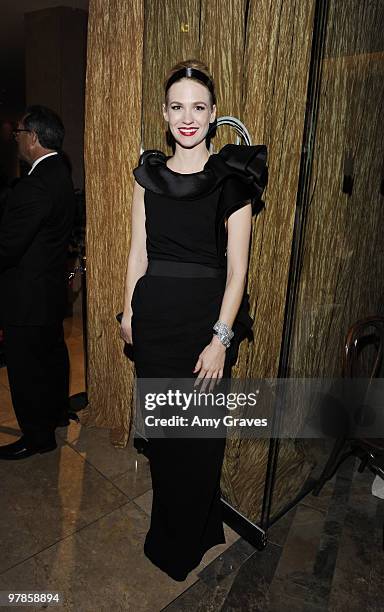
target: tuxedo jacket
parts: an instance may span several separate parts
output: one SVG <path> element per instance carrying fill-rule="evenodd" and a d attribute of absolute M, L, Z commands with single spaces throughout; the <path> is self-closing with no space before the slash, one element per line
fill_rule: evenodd
<path fill-rule="evenodd" d="M 44 159 L 36 165 L 31 175 L 22 178 L 8 196 L 4 213 L 0 222 L 0 324 L 19 325 L 50 325 L 62 321 L 65 315 L 67 300 L 68 277 L 67 262 L 69 241 L 74 219 L 76 203 L 73 185 L 68 167 L 59 153 Z"/>

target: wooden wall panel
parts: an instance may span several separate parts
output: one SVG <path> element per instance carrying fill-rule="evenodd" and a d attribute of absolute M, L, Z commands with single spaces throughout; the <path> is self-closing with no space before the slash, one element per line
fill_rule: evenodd
<path fill-rule="evenodd" d="M 248 362 L 246 374 L 255 377 L 276 377 L 279 362 L 293 230 L 301 154 L 314 14 L 314 0 L 307 0 L 298 3 L 272 0 L 262 0 L 250 4 L 249 27 L 247 33 L 247 50 L 244 71 L 244 120 L 254 136 L 255 142 L 264 142 L 268 146 L 270 179 L 266 195 L 267 207 L 253 227 L 253 254 L 250 270 L 250 285 L 251 305 L 255 315 L 255 345 Z"/>
<path fill-rule="evenodd" d="M 89 415 L 88 423 L 103 427 L 111 427 L 115 430 L 112 434 L 115 443 L 125 445 L 131 426 L 131 400 L 133 375 L 131 363 L 123 356 L 123 342 L 119 338 L 119 329 L 114 314 L 122 309 L 125 277 L 130 236 L 130 211 L 133 185 L 132 170 L 137 164 L 139 150 L 142 95 L 142 55 L 144 16 L 142 0 L 91 0 L 89 9 L 88 54 L 86 89 L 86 134 L 85 145 L 87 212 L 87 275 L 89 375 L 88 379 Z"/>
<path fill-rule="evenodd" d="M 209 66 L 215 82 L 217 97 L 217 116 L 233 116 L 241 119 L 242 113 L 242 89 L 246 18 L 246 8 L 247 2 L 243 0 L 226 0 L 224 11 L 222 0 L 201 0 L 200 51 L 201 59 Z M 225 144 L 236 141 L 236 132 L 227 126 L 222 126 L 217 130 L 217 134 L 213 141 L 214 150 L 219 151 Z"/>
<path fill-rule="evenodd" d="M 300 377 L 336 377 L 340 375 L 344 341 L 348 328 L 359 318 L 384 312 L 384 243 L 381 229 L 384 221 L 383 197 L 379 191 L 383 173 L 384 148 L 382 106 L 379 102 L 384 99 L 384 4 L 381 0 L 365 3 L 353 0 L 342 3 L 331 1 L 321 88 L 319 115 L 314 155 L 310 202 L 306 227 L 294 331 L 290 355 L 290 375 Z M 353 162 L 354 185 L 351 197 L 342 191 L 345 158 L 348 153 Z"/>
<path fill-rule="evenodd" d="M 143 69 L 143 106 L 142 111 L 143 149 L 157 149 L 167 152 L 167 148 L 165 139 L 166 125 L 162 113 L 162 104 L 164 100 L 164 79 L 169 69 L 176 63 L 184 59 L 193 58 L 199 58 L 199 52 L 200 0 L 186 0 L 182 2 L 178 0 L 145 0 L 145 35 Z M 167 154 L 171 154 L 170 148 Z"/>
<path fill-rule="evenodd" d="M 233 373 L 237 377 L 265 378 L 277 376 L 281 345 L 300 163 L 314 16 L 315 0 L 307 0 L 298 3 L 284 0 L 259 0 L 250 2 L 247 14 L 242 86 L 242 119 L 250 132 L 254 143 L 266 143 L 269 153 L 269 184 L 265 194 L 266 208 L 254 222 L 253 227 L 248 285 L 251 309 L 255 319 L 254 330 L 255 341 L 253 345 L 242 344 L 238 361 Z M 260 515 L 269 446 L 269 440 L 233 440 L 227 446 L 222 482 L 223 493 L 228 500 L 248 518 L 257 522 Z M 311 467 L 305 456 L 293 441 L 282 441 L 280 450 L 274 497 L 274 512 L 294 497 L 307 477 Z"/>
<path fill-rule="evenodd" d="M 188 0 L 182 3 L 177 0 L 146 0 L 145 5 L 145 39 L 143 72 L 145 76 L 143 83 L 143 149 L 156 148 L 172 154 L 165 141 L 166 124 L 163 119 L 161 108 L 164 98 L 163 81 L 168 70 L 176 63 L 184 59 L 193 58 L 199 59 L 207 64 L 211 70 L 217 86 L 218 108 L 218 116 L 230 114 L 240 117 L 241 113 L 241 89 L 244 43 L 244 24 L 246 0 L 231 0 L 227 2 L 225 12 L 221 0 Z M 226 142 L 235 142 L 234 132 L 223 126 L 214 140 L 214 150 L 219 150 Z"/>

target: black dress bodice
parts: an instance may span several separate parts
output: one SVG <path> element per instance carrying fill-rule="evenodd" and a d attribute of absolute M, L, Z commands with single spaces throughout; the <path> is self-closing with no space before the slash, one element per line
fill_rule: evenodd
<path fill-rule="evenodd" d="M 219 197 L 219 191 L 215 190 L 194 200 L 183 200 L 179 198 L 173 198 L 145 190 L 146 242 L 148 260 L 166 260 L 198 263 L 221 269 L 223 265 L 218 252 L 215 231 L 216 216 Z"/>
<path fill-rule="evenodd" d="M 202 171 L 189 174 L 178 173 L 168 168 L 166 162 L 168 158 L 163 152 L 156 150 L 146 150 L 140 157 L 139 164 L 133 171 L 136 181 L 148 191 L 159 196 L 163 196 L 175 211 L 172 201 L 181 202 L 179 214 L 189 216 L 187 212 L 192 211 L 190 227 L 194 226 L 193 211 L 198 218 L 201 209 L 198 204 L 193 207 L 191 203 L 202 202 L 203 207 L 205 197 L 215 207 L 213 231 L 215 238 L 218 261 L 216 265 L 225 266 L 226 239 L 225 220 L 246 202 L 251 201 L 253 215 L 257 215 L 265 205 L 261 197 L 268 180 L 267 149 L 265 145 L 257 145 L 251 146 L 227 144 L 218 152 L 210 156 Z M 170 219 L 166 208 L 162 207 L 162 220 L 168 223 Z M 203 213 L 203 217 L 207 217 L 208 213 Z M 204 231 L 200 236 L 204 240 Z M 195 245 L 198 249 L 199 239 Z M 206 264 L 213 265 L 211 261 Z"/>
<path fill-rule="evenodd" d="M 163 152 L 156 150 L 147 150 L 141 155 L 139 164 L 133 171 L 136 181 L 145 188 L 145 205 L 148 260 L 157 259 L 199 263 L 218 268 L 225 268 L 227 239 L 225 220 L 234 212 L 250 201 L 253 215 L 258 214 L 264 206 L 261 197 L 268 180 L 267 157 L 267 149 L 265 145 L 250 146 L 227 144 L 217 153 L 210 156 L 202 171 L 189 174 L 178 173 L 168 168 L 166 162 L 168 158 Z M 249 296 L 245 291 L 233 328 L 235 335 L 230 348 L 234 363 L 237 358 L 238 346 L 244 337 L 253 338 L 252 327 L 253 321 L 249 313 Z"/>

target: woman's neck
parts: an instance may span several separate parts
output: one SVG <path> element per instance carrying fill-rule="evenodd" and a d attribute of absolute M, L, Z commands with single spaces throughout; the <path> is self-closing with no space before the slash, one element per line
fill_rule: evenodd
<path fill-rule="evenodd" d="M 167 167 L 172 170 L 179 173 L 193 173 L 202 171 L 210 155 L 203 141 L 203 147 L 197 146 L 192 149 L 186 149 L 181 147 L 176 144 L 176 150 L 173 156 L 167 161 Z"/>

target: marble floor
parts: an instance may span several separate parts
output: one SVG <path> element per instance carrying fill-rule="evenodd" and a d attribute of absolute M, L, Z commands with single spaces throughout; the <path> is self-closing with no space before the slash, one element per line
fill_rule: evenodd
<path fill-rule="evenodd" d="M 382 528 L 384 520 L 384 501 L 371 495 L 372 475 L 358 473 L 353 459 L 346 463 L 336 477 L 327 484 L 318 498 L 309 495 L 269 530 L 269 542 L 264 551 L 258 551 L 226 526 L 227 543 L 210 549 L 200 564 L 183 583 L 174 582 L 149 562 L 143 552 L 143 542 L 149 526 L 151 503 L 151 485 L 148 461 L 133 448 L 132 442 L 123 450 L 111 446 L 107 429 L 87 428 L 71 420 L 70 426 L 57 429 L 58 450 L 15 462 L 0 461 L 1 503 L 0 520 L 0 591 L 50 591 L 61 593 L 62 603 L 54 609 L 78 612 L 121 611 L 144 612 L 224 611 L 298 611 L 309 612 L 384 611 L 384 553 L 382 549 Z M 71 394 L 84 390 L 84 375 L 81 319 L 76 315 L 65 321 L 66 337 L 71 359 Z M 0 445 L 18 439 L 19 432 L 13 412 L 5 367 L 0 369 Z M 43 606 L 29 606 L 30 610 L 42 610 Z"/>

